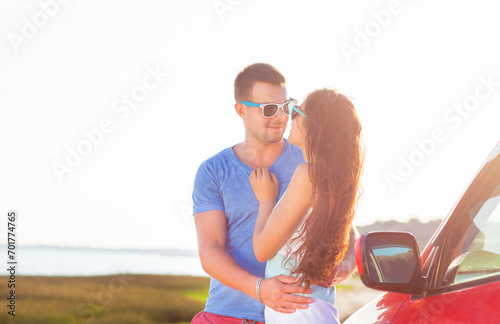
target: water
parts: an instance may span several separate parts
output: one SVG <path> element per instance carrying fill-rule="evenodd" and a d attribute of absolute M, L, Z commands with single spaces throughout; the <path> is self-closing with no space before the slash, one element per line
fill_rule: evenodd
<path fill-rule="evenodd" d="M 195 251 L 169 250 L 119 250 L 105 249 L 35 246 L 18 246 L 16 250 L 17 274 L 22 275 L 63 276 L 82 276 L 105 275 L 122 273 L 143 274 L 179 275 L 208 276 L 202 269 L 198 256 Z M 7 259 L 2 263 L 6 264 Z"/>

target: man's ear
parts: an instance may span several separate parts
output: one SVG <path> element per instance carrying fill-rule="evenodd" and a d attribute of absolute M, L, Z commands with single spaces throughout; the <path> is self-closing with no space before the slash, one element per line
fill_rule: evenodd
<path fill-rule="evenodd" d="M 247 108 L 244 104 L 237 102 L 235 105 L 235 109 L 238 115 L 244 120 L 246 119 L 247 113 Z"/>

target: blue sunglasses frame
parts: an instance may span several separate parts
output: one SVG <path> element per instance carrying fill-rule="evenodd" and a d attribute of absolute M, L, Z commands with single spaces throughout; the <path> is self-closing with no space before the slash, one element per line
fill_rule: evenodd
<path fill-rule="evenodd" d="M 297 111 L 299 113 L 303 116 L 306 117 L 306 115 L 301 111 L 296 108 L 297 104 L 296 100 L 292 98 L 290 98 L 287 102 L 279 104 L 280 103 L 270 103 L 260 104 L 248 101 L 241 101 L 239 102 L 243 104 L 250 107 L 254 107 L 261 108 L 261 110 L 263 117 L 268 118 L 272 118 L 278 113 L 279 109 L 283 109 L 282 110 L 285 115 L 291 116 L 293 112 L 293 111 Z M 269 105 L 273 105 L 277 106 L 277 108 L 274 114 L 267 117 L 264 113 L 264 109 Z M 285 112 L 285 105 L 289 104 L 291 103 L 288 113 Z"/>
<path fill-rule="evenodd" d="M 297 107 L 301 107 L 300 106 L 294 105 L 291 107 L 291 111 L 290 115 L 292 120 L 293 120 L 293 112 L 295 111 L 301 115 L 305 118 L 306 118 L 306 114 L 297 108 Z"/>

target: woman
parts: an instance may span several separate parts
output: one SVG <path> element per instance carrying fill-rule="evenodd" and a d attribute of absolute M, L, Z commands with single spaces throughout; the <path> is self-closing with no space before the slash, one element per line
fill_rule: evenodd
<path fill-rule="evenodd" d="M 317 284 L 331 275 L 336 264 L 341 261 L 347 249 L 352 221 L 354 217 L 363 163 L 363 151 L 361 143 L 361 126 L 353 104 L 348 98 L 335 90 L 321 89 L 311 93 L 301 106 L 293 107 L 291 132 L 288 139 L 290 143 L 301 148 L 306 162 L 298 166 L 283 197 L 275 207 L 279 184 L 275 176 L 264 169 L 256 169 L 251 172 L 250 181 L 255 194 L 260 203 L 258 216 L 253 235 L 253 247 L 257 259 L 262 262 L 267 260 L 266 269 L 266 278 L 279 274 L 289 274 L 297 276 L 299 284 L 310 286 L 314 292 L 310 295 L 314 301 L 306 310 L 298 310 L 291 314 L 280 313 L 266 306 L 265 315 L 267 323 L 338 323 L 338 310 L 334 307 L 335 287 L 325 288 Z"/>

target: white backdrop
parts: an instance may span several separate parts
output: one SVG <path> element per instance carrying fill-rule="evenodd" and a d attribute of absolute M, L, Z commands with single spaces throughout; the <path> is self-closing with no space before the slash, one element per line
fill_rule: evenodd
<path fill-rule="evenodd" d="M 362 121 L 367 154 L 363 180 L 364 194 L 355 223 L 361 226 L 378 220 L 419 218 L 426 220 L 445 216 L 500 137 L 500 21 L 497 16 L 500 4 L 493 1 L 323 1 L 203 0 L 193 1 L 82 1 L 42 0 L 32 1 L 1 2 L 0 7 L 0 198 L 0 215 L 11 209 L 18 210 L 18 244 L 123 248 L 195 248 L 196 240 L 191 214 L 191 190 L 196 169 L 204 159 L 243 139 L 243 127 L 234 110 L 233 83 L 235 75 L 245 66 L 258 61 L 273 64 L 287 76 L 289 96 L 301 99 L 318 87 L 332 87 L 353 98 Z M 6 225 L 0 225 L 1 240 L 6 242 Z"/>

